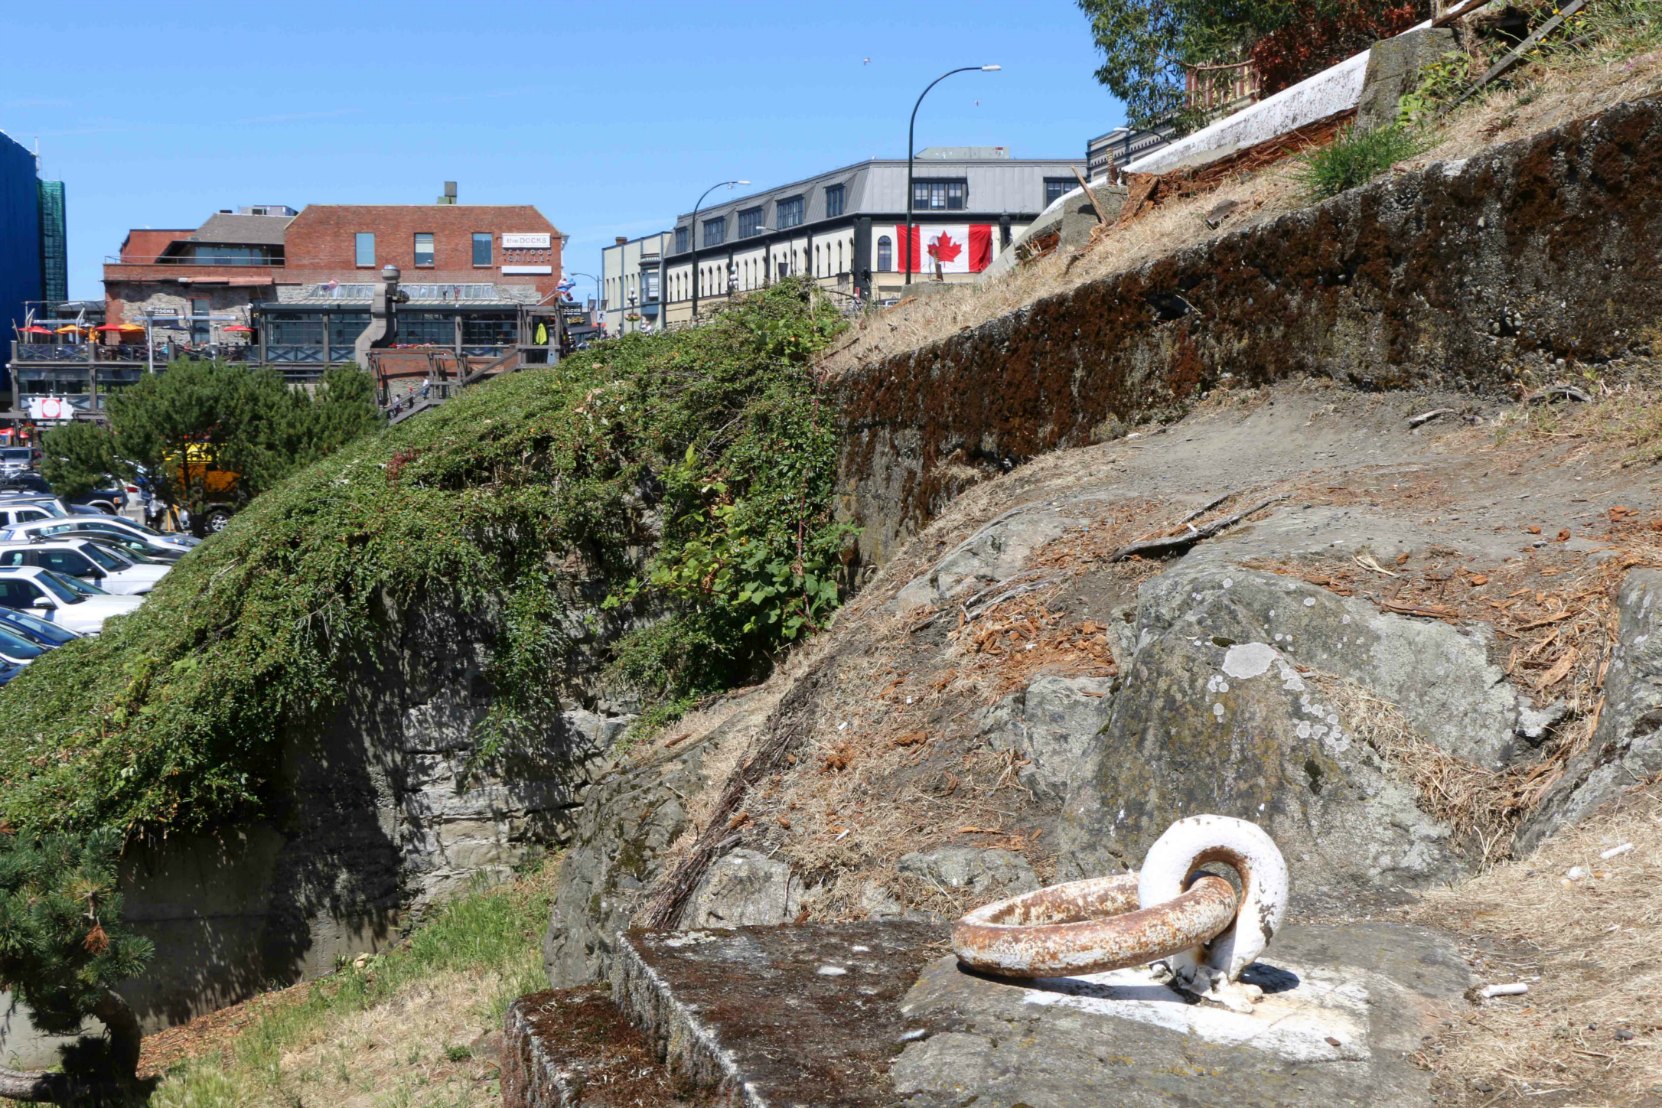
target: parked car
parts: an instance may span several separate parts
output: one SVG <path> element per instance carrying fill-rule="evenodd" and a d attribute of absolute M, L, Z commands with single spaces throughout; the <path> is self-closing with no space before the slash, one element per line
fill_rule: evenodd
<path fill-rule="evenodd" d="M 37 508 L 54 518 L 76 517 L 76 515 L 111 515 L 102 508 L 89 507 L 84 503 L 64 503 L 56 497 L 43 497 L 38 493 L 14 493 L 7 495 L 0 493 L 0 507 L 11 508 Z"/>
<path fill-rule="evenodd" d="M 20 543 L 0 543 L 0 566 L 38 566 L 91 583 L 114 595 L 143 595 L 150 591 L 170 567 L 156 564 L 139 565 L 121 554 L 89 539 L 59 536 L 50 539 Z"/>
<path fill-rule="evenodd" d="M 72 506 L 81 505 L 93 508 L 107 515 L 115 515 L 130 511 L 140 513 L 140 518 L 148 518 L 151 513 L 151 496 L 144 478 L 118 479 L 112 476 L 98 488 L 69 499 L 67 503 Z"/>
<path fill-rule="evenodd" d="M 5 628 L 0 626 L 0 664 L 13 665 L 25 665 L 53 648 L 34 643 L 28 639 Z"/>
<path fill-rule="evenodd" d="M 38 520 L 59 518 L 44 505 L 32 499 L 0 499 L 0 527 L 7 527 Z"/>
<path fill-rule="evenodd" d="M 0 627 L 22 636 L 42 646 L 56 647 L 82 637 L 79 633 L 22 610 L 0 607 Z"/>
<path fill-rule="evenodd" d="M 143 602 L 143 597 L 110 595 L 95 587 L 39 567 L 28 566 L 0 567 L 0 606 L 25 611 L 87 635 L 98 635 L 108 619 L 137 609 Z"/>
<path fill-rule="evenodd" d="M 11 493 L 24 493 L 50 496 L 54 495 L 53 490 L 40 474 L 33 472 L 19 472 L 0 477 L 0 495 Z"/>
<path fill-rule="evenodd" d="M 37 469 L 39 453 L 35 448 L 28 446 L 16 446 L 14 447 L 0 447 L 0 473 L 11 475 Z"/>
<path fill-rule="evenodd" d="M 184 556 L 187 551 L 183 548 L 167 544 L 153 543 L 139 536 L 100 530 L 69 530 L 47 538 L 59 538 L 69 536 L 92 541 L 119 553 L 137 564 L 156 564 L 170 566 Z M 0 542 L 21 541 L 8 538 L 9 531 L 0 528 Z"/>
<path fill-rule="evenodd" d="M 135 537 L 129 538 L 104 533 L 83 534 L 82 536 L 120 554 L 136 564 L 170 566 L 179 560 L 186 552 L 180 548 L 161 544 L 154 544 Z"/>
<path fill-rule="evenodd" d="M 35 520 L 11 526 L 0 531 L 0 541 L 28 541 L 37 537 L 71 533 L 89 535 L 101 533 L 142 539 L 151 544 L 178 549 L 182 552 L 193 548 L 202 541 L 194 536 L 161 533 L 121 517 L 102 516 L 81 518 L 75 517 L 47 520 Z"/>
<path fill-rule="evenodd" d="M 240 473 L 214 465 L 212 450 L 204 444 L 192 443 L 187 446 L 184 461 L 176 453 L 166 457 L 166 465 L 174 470 L 179 487 L 200 489 L 203 499 L 200 512 L 194 513 L 193 525 L 203 533 L 217 533 L 225 527 L 232 515 L 247 503 L 248 498 L 240 483 Z"/>
<path fill-rule="evenodd" d="M 0 666 L 0 687 L 5 686 L 22 671 L 23 667 L 14 665 Z"/>

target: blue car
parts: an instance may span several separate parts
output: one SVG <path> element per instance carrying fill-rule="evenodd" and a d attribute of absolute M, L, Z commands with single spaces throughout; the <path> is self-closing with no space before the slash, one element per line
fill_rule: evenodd
<path fill-rule="evenodd" d="M 22 636 L 0 627 L 0 663 L 11 665 L 26 665 L 52 648 L 40 645 Z"/>
<path fill-rule="evenodd" d="M 6 664 L 0 666 L 0 688 L 7 684 L 22 671 L 23 666 L 18 665 Z"/>
<path fill-rule="evenodd" d="M 82 637 L 79 633 L 25 611 L 0 606 L 0 628 L 44 647 L 53 648 Z"/>

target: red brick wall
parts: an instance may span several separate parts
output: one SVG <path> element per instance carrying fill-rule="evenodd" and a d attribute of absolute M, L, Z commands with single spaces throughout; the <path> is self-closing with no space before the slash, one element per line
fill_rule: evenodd
<path fill-rule="evenodd" d="M 309 205 L 288 225 L 285 235 L 285 260 L 281 279 L 284 283 L 359 282 L 377 279 L 381 266 L 395 264 L 403 271 L 403 281 L 449 283 L 484 282 L 535 286 L 542 297 L 553 292 L 561 271 L 559 231 L 533 206 L 389 205 Z M 546 250 L 508 252 L 501 247 L 503 233 L 549 233 L 552 245 Z M 490 232 L 493 237 L 492 265 L 475 268 L 471 262 L 471 235 L 476 232 Z M 414 257 L 414 235 L 420 231 L 434 234 L 435 266 L 416 268 Z M 355 234 L 368 231 L 376 234 L 374 267 L 355 266 Z M 506 275 L 500 271 L 504 264 L 548 265 L 551 273 L 539 275 Z"/>
<path fill-rule="evenodd" d="M 138 263 L 151 262 L 163 252 L 173 241 L 184 238 L 194 233 L 194 229 L 174 230 L 132 229 L 128 234 L 120 249 L 120 261 Z"/>

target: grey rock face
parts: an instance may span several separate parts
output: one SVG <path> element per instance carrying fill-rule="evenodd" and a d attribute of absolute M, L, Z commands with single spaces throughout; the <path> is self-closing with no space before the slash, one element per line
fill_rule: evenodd
<path fill-rule="evenodd" d="M 1396 900 L 1402 888 L 1448 879 L 1459 871 L 1459 858 L 1449 849 L 1450 829 L 1419 811 L 1412 787 L 1388 773 L 1373 750 L 1351 736 L 1348 724 L 1279 649 L 1261 642 L 1221 647 L 1183 623 L 1148 641 L 1132 661 L 1101 742 L 1082 760 L 1058 828 L 1062 878 L 1094 876 L 1138 867 L 1155 839 L 1177 818 L 1209 812 L 1247 819 L 1265 828 L 1286 855 L 1293 877 L 1293 905 L 1302 909 L 1339 910 L 1357 903 Z"/>
<path fill-rule="evenodd" d="M 1039 888 L 1039 883 L 1029 863 L 1022 856 L 1000 849 L 981 849 L 962 845 L 943 847 L 924 852 L 916 852 L 902 856 L 897 863 L 898 873 L 946 888 L 963 889 L 990 897 L 1000 897 Z"/>
<path fill-rule="evenodd" d="M 802 884 L 786 864 L 755 851 L 740 848 L 714 862 L 688 904 L 687 926 L 691 928 L 726 928 L 743 926 L 784 924 L 793 920 L 800 910 Z"/>
<path fill-rule="evenodd" d="M 1297 579 L 1225 565 L 1200 563 L 1180 566 L 1148 583 L 1139 594 L 1140 643 L 1170 632 L 1193 640 L 1267 643 L 1293 661 L 1355 682 L 1397 705 L 1424 738 L 1451 753 L 1492 769 L 1501 767 L 1530 748 L 1529 730 L 1537 743 L 1543 733 L 1538 717 L 1520 718 L 1527 703 L 1488 659 L 1486 633 L 1380 612 L 1365 601 L 1343 597 Z"/>
<path fill-rule="evenodd" d="M 1010 511 L 988 522 L 972 535 L 946 554 L 925 574 L 906 584 L 897 594 L 895 605 L 901 610 L 950 599 L 963 599 L 980 589 L 1007 578 L 1019 570 L 1035 550 L 1077 525 L 1082 519 L 1051 505 L 1037 504 Z"/>
<path fill-rule="evenodd" d="M 1570 765 L 1520 839 L 1520 845 L 1531 848 L 1556 829 L 1580 821 L 1630 787 L 1662 774 L 1662 571 L 1643 569 L 1629 572 L 1618 595 L 1618 640 L 1605 681 L 1605 703 L 1591 743 Z"/>
<path fill-rule="evenodd" d="M 1090 1108 L 1107 1103 L 1130 1106 L 1276 1106 L 1298 1104 L 1431 1104 L 1431 1075 L 1410 1061 L 1432 1021 L 1428 1015 L 1434 1003 L 1456 1001 L 1471 979 L 1448 938 L 1420 929 L 1382 923 L 1342 927 L 1290 926 L 1279 932 L 1265 959 L 1253 972 L 1268 994 L 1251 1017 L 1187 1004 L 1159 985 L 1115 989 L 1086 978 L 1015 984 L 960 972 L 951 956 L 930 962 L 903 1002 L 905 1044 L 890 1070 L 895 1103 L 917 1108 L 1026 1104 L 1060 1108 Z"/>
<path fill-rule="evenodd" d="M 357 667 L 348 699 L 313 730 L 286 738 L 274 802 L 263 818 L 243 826 L 137 845 L 123 858 L 121 877 L 126 919 L 156 946 L 155 970 L 121 987 L 148 1031 L 242 1000 L 266 988 L 331 973 L 337 960 L 390 944 L 430 909 L 479 880 L 506 880 L 516 865 L 568 836 L 581 792 L 628 721 L 576 709 L 563 713 L 541 736 L 482 764 L 473 764 L 476 728 L 489 709 L 490 614 L 419 605 L 389 617 L 383 649 Z M 19 1017 L 0 1030 L 0 1047 L 30 1064 L 55 1061 Z"/>
<path fill-rule="evenodd" d="M 543 941 L 544 963 L 554 989 L 586 984 L 609 976 L 620 932 L 626 929 L 645 897 L 648 884 L 658 873 L 660 856 L 686 830 L 688 818 L 684 800 L 706 786 L 705 760 L 711 750 L 745 724 L 749 717 L 740 713 L 699 741 L 642 764 L 615 769 L 596 780 L 585 795 L 570 847 L 561 865 L 549 926 Z"/>
<path fill-rule="evenodd" d="M 544 962 L 553 987 L 562 988 L 600 980 L 609 972 L 617 933 L 626 927 L 651 877 L 653 861 L 681 832 L 688 818 L 680 797 L 686 785 L 698 781 L 696 748 L 683 759 L 602 779 L 589 789 L 573 844 L 562 863 L 549 928 L 544 939 Z"/>
<path fill-rule="evenodd" d="M 1109 718 L 1114 679 L 1093 677 L 1067 678 L 1043 675 L 1022 691 L 1004 699 L 987 712 L 982 729 L 982 736 L 995 751 L 1013 750 L 1028 763 L 1018 771 L 1018 780 L 1040 801 L 1058 803 L 1064 799 L 1080 759 L 1099 741 L 1099 735 Z"/>

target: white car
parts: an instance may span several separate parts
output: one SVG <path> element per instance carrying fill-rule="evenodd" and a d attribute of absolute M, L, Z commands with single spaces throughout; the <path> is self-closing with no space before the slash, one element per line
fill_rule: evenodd
<path fill-rule="evenodd" d="M 108 619 L 137 609 L 143 602 L 143 597 L 110 595 L 95 587 L 39 567 L 22 566 L 18 567 L 0 567 L 0 606 L 27 612 L 88 636 L 99 634 Z"/>
<path fill-rule="evenodd" d="M 0 527 L 10 527 L 33 521 L 63 517 L 57 516 L 44 504 L 27 500 L 0 500 Z"/>
<path fill-rule="evenodd" d="M 0 541 L 32 541 L 37 538 L 72 533 L 87 537 L 100 533 L 137 537 L 149 543 L 185 550 L 193 548 L 202 541 L 193 536 L 161 533 L 119 516 L 100 516 L 72 516 L 60 518 L 34 520 L 14 525 L 0 532 Z"/>
<path fill-rule="evenodd" d="M 164 564 L 138 564 L 119 552 L 85 538 L 57 537 L 36 542 L 0 543 L 0 566 L 36 566 L 81 579 L 115 595 L 140 595 L 148 593 L 171 567 Z"/>

